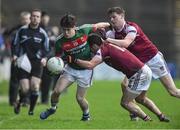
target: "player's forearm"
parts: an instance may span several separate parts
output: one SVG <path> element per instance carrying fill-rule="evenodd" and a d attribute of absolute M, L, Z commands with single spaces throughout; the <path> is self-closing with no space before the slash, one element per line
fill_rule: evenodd
<path fill-rule="evenodd" d="M 92 69 L 96 66 L 91 63 L 91 62 L 83 60 L 78 59 L 77 58 L 76 63 L 82 67 L 89 69 Z"/>
<path fill-rule="evenodd" d="M 107 38 L 106 41 L 107 41 L 118 46 L 126 48 L 131 44 L 129 42 L 125 40 L 121 40 L 117 39 Z"/>
<path fill-rule="evenodd" d="M 95 26 L 97 29 L 101 28 L 105 28 L 110 26 L 111 25 L 107 22 L 98 22 L 100 23 L 96 23 Z"/>

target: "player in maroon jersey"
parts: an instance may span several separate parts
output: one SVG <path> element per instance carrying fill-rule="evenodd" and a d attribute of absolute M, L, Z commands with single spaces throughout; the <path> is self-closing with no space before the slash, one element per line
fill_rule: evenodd
<path fill-rule="evenodd" d="M 166 63 L 164 59 L 162 54 L 157 48 L 148 38 L 143 32 L 139 26 L 136 23 L 132 22 L 125 21 L 125 12 L 122 8 L 118 7 L 113 7 L 109 9 L 108 10 L 108 15 L 113 29 L 106 32 L 106 37 L 107 37 L 106 41 L 110 42 L 112 44 L 118 45 L 118 46 L 127 48 L 133 54 L 144 63 L 148 65 L 152 71 L 152 75 L 154 79 L 159 79 L 170 95 L 175 97 L 180 98 L 180 89 L 177 88 L 167 68 Z M 128 85 L 128 80 L 125 78 L 124 82 L 122 84 L 123 88 Z M 136 101 L 148 105 L 148 103 L 147 102 L 136 99 Z"/>
<path fill-rule="evenodd" d="M 88 39 L 91 49 L 91 51 L 95 54 L 91 61 L 87 61 L 79 59 L 75 59 L 74 57 L 70 56 L 68 58 L 68 62 L 72 63 L 76 63 L 81 66 L 88 69 L 92 69 L 96 66 L 104 61 L 105 63 L 115 69 L 124 73 L 128 78 L 129 82 L 128 86 L 124 90 L 124 94 L 121 101 L 121 105 L 130 112 L 134 113 L 144 120 L 145 121 L 151 120 L 151 118 L 144 113 L 140 107 L 133 102 L 133 100 L 137 97 L 142 100 L 146 99 L 150 101 L 151 103 L 149 107 L 147 108 L 151 108 L 154 113 L 159 116 L 159 115 L 163 115 L 164 119 L 163 121 L 169 122 L 167 121 L 169 121 L 162 113 L 158 108 L 153 102 L 153 101 L 146 97 L 146 93 L 150 85 L 151 80 L 152 76 L 152 73 L 149 67 L 143 63 L 135 56 L 126 49 L 117 46 L 112 44 L 101 44 L 103 43 L 101 37 L 100 37 L 96 34 L 91 34 Z"/>

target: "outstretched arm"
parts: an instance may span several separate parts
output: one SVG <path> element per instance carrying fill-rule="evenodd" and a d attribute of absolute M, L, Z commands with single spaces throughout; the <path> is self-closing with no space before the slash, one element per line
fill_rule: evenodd
<path fill-rule="evenodd" d="M 127 35 L 124 39 L 120 40 L 119 39 L 107 38 L 106 41 L 108 41 L 110 43 L 117 45 L 121 47 L 127 48 L 134 40 L 135 39 L 135 35 L 127 34 Z"/>
<path fill-rule="evenodd" d="M 83 67 L 88 69 L 92 69 L 99 64 L 102 63 L 102 59 L 97 56 L 94 56 L 91 61 L 89 61 L 78 59 L 76 61 L 77 64 Z"/>
<path fill-rule="evenodd" d="M 108 34 L 106 34 L 107 38 L 106 41 L 110 42 L 111 43 L 119 46 L 122 47 L 126 48 L 130 46 L 134 41 L 137 35 L 137 30 L 134 26 L 130 26 L 126 29 L 127 33 L 127 34 L 124 39 L 117 39 L 109 38 Z"/>
<path fill-rule="evenodd" d="M 106 22 L 98 22 L 100 23 L 93 24 L 93 27 L 97 29 L 105 28 L 110 26 L 110 23 Z"/>

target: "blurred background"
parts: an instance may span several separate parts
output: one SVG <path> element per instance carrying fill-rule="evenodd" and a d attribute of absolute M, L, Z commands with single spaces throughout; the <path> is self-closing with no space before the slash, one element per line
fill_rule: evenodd
<path fill-rule="evenodd" d="M 178 78 L 180 76 L 179 72 L 180 66 L 180 0 L 117 0 L 0 0 L 0 6 L 1 24 L 0 31 L 2 36 L 4 36 L 4 32 L 9 32 L 6 30 L 11 30 L 15 26 L 19 24 L 20 22 L 19 16 L 22 11 L 30 11 L 35 8 L 38 8 L 44 11 L 50 16 L 49 27 L 58 27 L 60 18 L 62 15 L 68 12 L 73 14 L 77 16 L 78 24 L 79 25 L 86 23 L 94 23 L 102 21 L 107 21 L 107 16 L 106 12 L 109 7 L 118 6 L 122 6 L 126 11 L 126 20 L 135 22 L 139 24 L 147 35 L 159 49 L 163 53 L 166 60 L 170 69 L 171 73 L 174 78 Z M 8 79 L 9 74 L 10 62 L 8 58 L 10 55 L 10 45 L 7 40 L 2 37 L 1 43 L 2 41 L 1 50 L 0 55 L 1 59 L 0 66 L 0 80 L 4 79 Z M 95 79 L 119 79 L 119 73 L 111 69 L 104 65 L 100 65 L 102 66 L 97 67 L 95 73 Z M 112 77 L 110 74 L 109 76 L 109 71 L 113 71 Z"/>

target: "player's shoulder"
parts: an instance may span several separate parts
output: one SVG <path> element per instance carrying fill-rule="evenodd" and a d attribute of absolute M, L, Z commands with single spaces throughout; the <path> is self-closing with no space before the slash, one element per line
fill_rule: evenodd
<path fill-rule="evenodd" d="M 138 24 L 134 22 L 128 22 L 130 21 L 126 22 L 126 24 L 128 27 L 132 27 L 138 29 L 139 27 L 139 25 Z"/>
<path fill-rule="evenodd" d="M 137 32 L 138 28 L 138 25 L 136 23 L 132 22 L 126 22 L 126 24 L 124 28 L 126 32 Z"/>
<path fill-rule="evenodd" d="M 138 26 L 137 23 L 130 21 L 126 21 L 126 24 L 130 26 Z"/>

